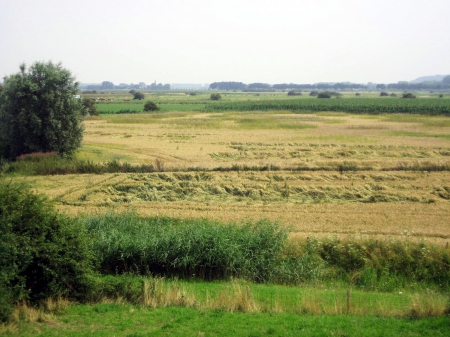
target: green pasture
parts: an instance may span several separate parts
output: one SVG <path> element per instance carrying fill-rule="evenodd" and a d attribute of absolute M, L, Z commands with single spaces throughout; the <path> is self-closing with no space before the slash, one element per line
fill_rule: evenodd
<path fill-rule="evenodd" d="M 3 336 L 41 337 L 46 336 L 106 336 L 142 337 L 147 336 L 303 336 L 353 336 L 357 337 L 372 336 L 422 336 L 439 337 L 448 336 L 450 332 L 450 321 L 448 317 L 416 319 L 405 318 L 401 319 L 372 316 L 364 317 L 357 316 L 325 315 L 300 315 L 293 313 L 246 313 L 238 312 L 232 313 L 222 310 L 207 310 L 199 311 L 194 308 L 168 307 L 153 309 L 127 304 L 104 303 L 102 304 L 72 306 L 62 314 L 40 322 L 32 323 L 23 322 L 16 330 L 6 331 Z"/>

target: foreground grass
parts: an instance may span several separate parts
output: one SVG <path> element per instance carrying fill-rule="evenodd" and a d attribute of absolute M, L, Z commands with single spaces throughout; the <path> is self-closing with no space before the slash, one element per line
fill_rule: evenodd
<path fill-rule="evenodd" d="M 275 314 L 267 313 L 232 313 L 222 310 L 198 310 L 190 308 L 171 307 L 152 309 L 126 304 L 105 303 L 93 305 L 77 305 L 69 307 L 64 314 L 57 316 L 49 315 L 33 322 L 22 321 L 18 326 L 0 329 L 2 335 L 9 336 L 135 336 L 247 336 L 400 336 L 448 336 L 450 332 L 450 317 L 428 318 L 418 320 L 406 318 L 402 319 L 378 317 L 338 316 L 334 315 L 299 315 L 288 313 Z"/>

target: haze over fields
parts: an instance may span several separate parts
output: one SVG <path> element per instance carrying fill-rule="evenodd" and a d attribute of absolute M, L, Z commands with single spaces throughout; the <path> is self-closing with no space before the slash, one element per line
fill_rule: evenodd
<path fill-rule="evenodd" d="M 217 81 L 230 81 L 278 83 L 306 83 L 350 81 L 356 83 L 387 83 L 412 80 L 418 77 L 450 73 L 450 45 L 448 17 L 450 10 L 450 0 L 430 0 L 426 2 L 417 0 L 346 0 L 300 1 L 234 0 L 215 2 L 203 0 L 137 0 L 130 2 L 111 0 L 88 1 L 84 0 L 41 0 L 1 0 L 0 5 L 0 44 L 2 48 L 0 55 L 0 77 L 17 72 L 21 62 L 49 61 L 62 62 L 82 83 L 99 83 L 103 81 L 134 83 L 141 81 L 151 83 L 156 80 L 163 83 L 211 83 Z"/>

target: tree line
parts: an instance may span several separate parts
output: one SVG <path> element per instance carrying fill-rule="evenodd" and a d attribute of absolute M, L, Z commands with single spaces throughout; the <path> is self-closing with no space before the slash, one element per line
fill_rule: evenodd
<path fill-rule="evenodd" d="M 430 81 L 418 83 L 412 83 L 404 81 L 400 81 L 396 83 L 382 84 L 371 84 L 373 83 L 363 84 L 347 82 L 330 83 L 324 82 L 312 84 L 303 84 L 287 83 L 277 84 L 257 83 L 245 84 L 242 82 L 238 82 L 228 81 L 211 83 L 209 89 L 214 90 L 235 90 L 250 91 L 254 90 L 259 91 L 282 90 L 400 90 L 404 91 L 419 90 L 450 90 L 450 75 L 439 82 L 435 81 Z"/>
<path fill-rule="evenodd" d="M 133 84 L 121 83 L 117 85 L 110 81 L 104 81 L 100 84 L 80 85 L 80 89 L 95 90 L 111 90 L 138 89 L 161 90 L 170 90 L 171 88 L 170 84 L 164 84 L 155 82 L 149 85 L 143 82 L 139 82 L 138 84 Z"/>

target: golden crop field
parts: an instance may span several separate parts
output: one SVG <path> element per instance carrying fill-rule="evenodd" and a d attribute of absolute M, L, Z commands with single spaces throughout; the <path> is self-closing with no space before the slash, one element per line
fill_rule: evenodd
<path fill-rule="evenodd" d="M 162 113 L 100 116 L 86 119 L 84 142 L 76 158 L 103 162 L 115 160 L 132 164 L 153 164 L 159 172 L 147 173 L 121 173 L 98 175 L 64 175 L 20 178 L 28 181 L 39 191 L 45 193 L 54 200 L 60 210 L 71 214 L 103 212 L 111 208 L 116 210 L 133 209 L 144 215 L 162 215 L 183 218 L 207 218 L 225 221 L 239 221 L 266 218 L 289 226 L 293 237 L 332 235 L 349 235 L 365 237 L 424 240 L 445 245 L 450 236 L 450 118 L 441 116 L 437 117 L 413 115 L 353 115 L 342 113 L 295 114 L 289 111 L 203 113 L 192 111 L 172 111 Z"/>

